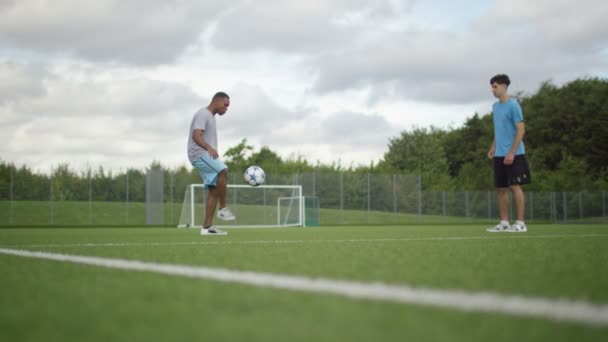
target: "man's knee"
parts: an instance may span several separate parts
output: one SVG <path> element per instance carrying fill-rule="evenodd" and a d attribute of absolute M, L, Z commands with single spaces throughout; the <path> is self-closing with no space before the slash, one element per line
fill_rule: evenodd
<path fill-rule="evenodd" d="M 216 188 L 224 189 L 227 185 L 227 169 L 224 169 L 217 174 L 216 181 Z"/>
<path fill-rule="evenodd" d="M 209 188 L 207 199 L 207 202 L 216 201 L 217 201 L 219 195 L 216 187 L 212 187 L 214 188 Z"/>
<path fill-rule="evenodd" d="M 518 192 L 523 192 L 523 191 L 520 185 L 511 185 L 510 188 L 511 191 L 515 193 Z"/>

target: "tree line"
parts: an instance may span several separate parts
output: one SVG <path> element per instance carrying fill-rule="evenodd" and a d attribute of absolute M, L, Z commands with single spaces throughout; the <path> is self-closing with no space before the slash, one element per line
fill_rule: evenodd
<path fill-rule="evenodd" d="M 563 191 L 608 190 L 608 91 L 608 80 L 596 78 L 577 79 L 560 87 L 548 82 L 543 82 L 537 92 L 530 95 L 521 94 L 515 95 L 522 106 L 526 127 L 525 143 L 534 182 L 526 187 L 528 191 Z M 489 190 L 493 188 L 492 162 L 485 156 L 494 137 L 491 114 L 481 115 L 475 113 L 461 127 L 445 129 L 433 127 L 406 130 L 390 140 L 383 158 L 376 164 L 343 166 L 338 163 L 312 163 L 302 156 L 283 158 L 266 146 L 256 150 L 244 139 L 224 153 L 223 158 L 230 169 L 232 182 L 239 182 L 243 170 L 250 165 L 261 165 L 268 175 L 286 175 L 310 173 L 343 173 L 355 176 L 359 174 L 399 174 L 420 175 L 423 190 Z M 35 172 L 26 166 L 17 167 L 10 162 L 0 160 L 0 200 L 12 199 L 103 200 L 120 200 L 145 201 L 145 170 L 130 169 L 116 174 L 100 168 L 83 172 L 74 171 L 67 163 L 58 165 L 51 175 Z M 148 168 L 164 170 L 166 194 L 172 192 L 173 199 L 179 199 L 188 184 L 200 181 L 197 171 L 184 166 L 174 169 L 170 169 L 154 160 Z"/>

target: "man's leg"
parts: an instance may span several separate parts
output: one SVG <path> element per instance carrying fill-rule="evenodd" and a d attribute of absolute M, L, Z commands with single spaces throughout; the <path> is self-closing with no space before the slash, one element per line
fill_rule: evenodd
<path fill-rule="evenodd" d="M 226 207 L 227 182 L 227 169 L 223 169 L 218 175 L 217 182 L 217 188 L 220 205 L 220 210 Z"/>
<path fill-rule="evenodd" d="M 510 188 L 513 193 L 517 214 L 517 222 L 508 228 L 507 232 L 514 232 L 516 233 L 527 232 L 527 228 L 524 222 L 525 209 L 524 204 L 524 193 L 520 185 L 511 185 Z"/>
<path fill-rule="evenodd" d="M 235 220 L 236 218 L 234 214 L 230 210 L 227 206 L 226 202 L 227 190 L 227 180 L 228 168 L 224 168 L 218 175 L 216 179 L 217 189 L 217 197 L 219 201 L 219 205 L 220 209 L 217 214 L 219 219 L 226 220 Z"/>
<path fill-rule="evenodd" d="M 489 232 L 505 232 L 509 227 L 509 189 L 505 172 L 504 157 L 494 157 L 494 181 L 496 189 L 499 213 L 501 221 L 495 226 L 485 230 Z"/>
<path fill-rule="evenodd" d="M 216 207 L 218 198 L 218 189 L 215 187 L 210 187 L 209 189 L 206 206 L 206 213 L 204 223 L 204 227 L 210 227 L 212 224 L 213 220 L 213 216 L 215 212 Z"/>
<path fill-rule="evenodd" d="M 497 195 L 499 212 L 501 221 L 509 221 L 509 188 L 497 188 Z"/>
<path fill-rule="evenodd" d="M 528 184 L 531 180 L 528 164 L 525 155 L 516 155 L 512 167 L 508 169 L 509 188 L 513 194 L 517 215 L 517 221 L 506 231 L 511 232 L 527 232 L 527 228 L 524 221 L 525 217 L 525 198 L 523 190 L 521 186 L 523 184 Z"/>
<path fill-rule="evenodd" d="M 517 220 L 523 222 L 524 222 L 525 212 L 525 196 L 522 188 L 518 185 L 513 185 L 510 187 L 513 194 L 514 199 L 517 213 Z"/>

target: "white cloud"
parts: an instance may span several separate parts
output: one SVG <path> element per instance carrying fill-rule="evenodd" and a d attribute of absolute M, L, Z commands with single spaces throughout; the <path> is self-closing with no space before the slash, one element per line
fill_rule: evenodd
<path fill-rule="evenodd" d="M 286 124 L 304 119 L 306 113 L 296 113 L 287 107 L 283 107 L 279 104 L 281 100 L 280 98 L 272 98 L 259 86 L 242 83 L 238 83 L 231 91 L 229 95 L 233 98 L 229 112 L 222 120 L 223 131 L 233 136 L 253 137 L 262 138 L 282 129 Z"/>
<path fill-rule="evenodd" d="M 329 50 L 317 58 L 319 76 L 315 88 L 319 93 L 338 92 L 351 88 L 372 87 L 377 98 L 392 97 L 420 101 L 452 104 L 469 103 L 482 100 L 487 94 L 485 86 L 492 75 L 503 72 L 510 74 L 519 90 L 532 91 L 542 80 L 553 79 L 560 80 L 588 76 L 608 67 L 608 60 L 603 50 L 608 46 L 608 26 L 602 23 L 608 12 L 608 3 L 593 1 L 574 2 L 562 1 L 521 2 L 499 2 L 463 32 L 410 29 L 398 32 L 387 32 L 361 45 L 351 45 L 346 49 Z"/>
<path fill-rule="evenodd" d="M 232 99 L 230 111 L 218 121 L 220 152 L 246 138 L 257 147 L 265 145 L 284 156 L 297 155 L 324 162 L 365 163 L 382 157 L 389 139 L 411 126 L 458 126 L 475 112 L 488 113 L 493 100 L 487 83 L 491 76 L 502 71 L 512 76 L 512 91 L 534 92 L 542 81 L 552 79 L 557 84 L 586 76 L 608 75 L 608 28 L 603 19 L 608 16 L 608 3 L 589 0 L 575 2 L 542 0 L 531 2 L 470 0 L 447 6 L 444 1 L 382 0 L 374 2 L 359 0 L 300 1 L 262 0 L 239 0 L 232 2 L 177 0 L 125 1 L 111 0 L 93 3 L 71 0 L 0 0 L 0 134 L 9 142 L 0 146 L 0 157 L 40 168 L 63 162 L 122 167 L 143 167 L 155 159 L 172 166 L 186 164 L 185 145 L 190 118 L 218 90 L 228 91 Z"/>
<path fill-rule="evenodd" d="M 63 55 L 70 54 L 95 61 L 114 62 L 142 65 L 173 62 L 187 47 L 198 40 L 200 34 L 213 18 L 226 7 L 223 3 L 215 1 L 192 1 L 132 0 L 128 1 L 108 0 L 94 2 L 74 0 L 22 0 L 5 2 L 0 9 L 0 43 L 26 50 L 31 50 L 46 54 Z"/>
<path fill-rule="evenodd" d="M 0 106 L 4 103 L 18 101 L 24 97 L 39 97 L 44 95 L 45 89 L 42 83 L 43 76 L 46 72 L 43 70 L 37 70 L 33 72 L 27 69 L 31 66 L 0 60 Z"/>
<path fill-rule="evenodd" d="M 303 53 L 315 55 L 321 51 L 328 49 L 340 49 L 357 40 L 360 35 L 373 26 L 381 26 L 384 21 L 400 18 L 411 10 L 412 0 L 378 0 L 373 2 L 361 0 L 336 0 L 332 1 L 318 0 L 301 1 L 269 0 L 247 1 L 228 12 L 218 21 L 217 29 L 211 40 L 214 45 L 223 49 L 235 51 L 262 50 L 272 50 L 281 53 Z"/>
<path fill-rule="evenodd" d="M 350 149 L 359 150 L 376 149 L 385 147 L 388 141 L 387 137 L 399 132 L 383 117 L 377 114 L 370 114 L 346 112 L 332 114 L 320 123 L 321 137 L 323 142 L 331 145 L 336 144 L 349 146 Z"/>
<path fill-rule="evenodd" d="M 507 2 L 496 2 L 487 15 L 478 19 L 475 26 L 484 29 L 499 29 L 506 28 L 506 33 L 516 32 L 525 34 L 528 38 L 555 44 L 560 47 L 596 50 L 600 48 L 605 48 L 608 41 L 608 27 L 605 23 L 605 19 L 608 14 L 608 3 L 603 1 L 585 0 L 575 2 L 564 0 L 540 0 L 531 2 L 523 0 L 516 0 Z"/>
<path fill-rule="evenodd" d="M 61 161 L 60 156 L 70 156 L 65 162 L 83 160 L 93 163 L 107 163 L 114 168 L 123 165 L 136 165 L 140 167 L 147 165 L 153 160 L 164 160 L 168 156 L 185 154 L 186 135 L 190 114 L 204 102 L 201 98 L 183 85 L 140 78 L 106 81 L 97 81 L 93 79 L 75 80 L 54 73 L 40 66 L 27 67 L 5 64 L 0 74 L 23 73 L 22 79 L 41 79 L 40 83 L 35 83 L 15 89 L 16 95 L 11 102 L 0 103 L 0 134 L 6 142 L 0 148 L 0 155 L 6 159 L 48 169 L 54 163 Z"/>

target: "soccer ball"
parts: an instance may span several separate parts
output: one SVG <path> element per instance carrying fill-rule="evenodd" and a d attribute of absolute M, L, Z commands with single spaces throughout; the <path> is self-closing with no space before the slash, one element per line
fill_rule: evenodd
<path fill-rule="evenodd" d="M 265 173 L 261 167 L 257 166 L 251 166 L 246 169 L 246 170 L 244 174 L 244 178 L 247 183 L 252 186 L 258 186 L 264 184 L 265 180 Z"/>

